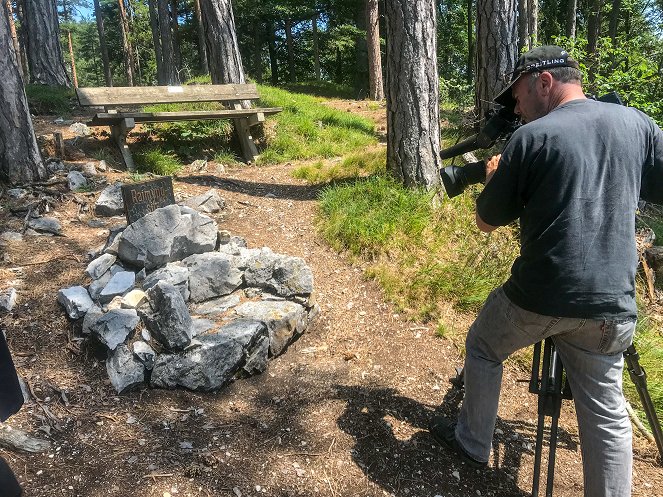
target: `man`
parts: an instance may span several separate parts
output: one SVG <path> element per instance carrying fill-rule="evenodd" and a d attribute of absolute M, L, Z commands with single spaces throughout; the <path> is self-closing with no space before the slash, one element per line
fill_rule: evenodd
<path fill-rule="evenodd" d="M 490 294 L 468 334 L 466 343 L 465 396 L 457 422 L 440 416 L 433 419 L 429 429 L 434 439 L 452 448 L 462 460 L 474 466 L 487 465 L 497 413 L 503 361 L 514 352 L 551 336 L 565 367 L 575 401 L 582 448 L 585 491 L 587 497 L 630 497 L 632 457 L 631 430 L 622 393 L 623 351 L 631 344 L 636 320 L 635 275 L 638 262 L 635 241 L 635 213 L 639 199 L 663 203 L 663 133 L 646 115 L 632 108 L 587 99 L 583 93 L 578 63 L 558 46 L 538 47 L 520 57 L 508 87 L 495 99 L 500 105 L 512 106 L 526 124 L 513 133 L 502 154 L 488 160 L 485 188 L 477 200 L 476 223 L 486 233 L 520 218 L 521 252 L 512 267 L 510 280 Z"/>

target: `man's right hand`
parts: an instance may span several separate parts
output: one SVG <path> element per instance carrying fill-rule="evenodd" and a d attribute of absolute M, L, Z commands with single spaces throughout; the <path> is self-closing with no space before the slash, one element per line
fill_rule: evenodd
<path fill-rule="evenodd" d="M 500 159 L 501 159 L 501 153 L 490 158 L 486 163 L 486 176 L 485 185 L 489 182 L 495 172 L 498 168 Z"/>

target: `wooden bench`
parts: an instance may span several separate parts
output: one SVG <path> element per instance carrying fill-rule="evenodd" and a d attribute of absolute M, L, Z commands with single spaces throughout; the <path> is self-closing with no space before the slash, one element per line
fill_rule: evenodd
<path fill-rule="evenodd" d="M 90 126 L 109 126 L 112 137 L 120 149 L 123 159 L 128 170 L 134 170 L 134 163 L 126 141 L 127 134 L 139 123 L 193 120 L 232 119 L 237 137 L 241 147 L 243 158 L 248 162 L 254 161 L 258 152 L 250 132 L 251 127 L 263 123 L 265 116 L 279 113 L 282 108 L 243 108 L 242 101 L 250 101 L 260 99 L 255 84 L 229 84 L 227 85 L 193 85 L 179 86 L 78 88 L 76 92 L 80 105 L 88 107 L 103 107 L 105 111 L 96 114 L 88 124 Z M 187 103 L 189 102 L 221 102 L 225 108 L 218 110 L 167 112 L 151 112 L 119 111 L 119 107 L 172 103 Z"/>

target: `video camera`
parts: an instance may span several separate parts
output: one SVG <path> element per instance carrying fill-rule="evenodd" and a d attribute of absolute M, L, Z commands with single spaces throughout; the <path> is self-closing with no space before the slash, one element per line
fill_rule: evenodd
<path fill-rule="evenodd" d="M 505 138 L 514 132 L 517 128 L 521 126 L 520 119 L 514 112 L 514 108 L 502 107 L 497 112 L 489 111 L 485 126 L 476 134 L 459 143 L 440 152 L 441 159 L 447 159 L 479 149 L 486 149 L 491 147 L 501 138 Z M 441 169 L 440 173 L 443 184 L 448 196 L 452 198 L 463 192 L 469 185 L 484 182 L 486 178 L 486 162 L 482 160 L 461 166 L 450 165 Z M 592 95 L 586 95 L 590 98 L 603 102 L 625 105 L 617 92 L 613 91 L 598 98 Z"/>

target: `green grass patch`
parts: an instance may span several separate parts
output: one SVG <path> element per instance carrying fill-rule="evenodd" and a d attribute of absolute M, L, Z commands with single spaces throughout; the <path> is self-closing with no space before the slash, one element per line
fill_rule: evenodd
<path fill-rule="evenodd" d="M 74 90 L 64 87 L 30 84 L 25 86 L 26 95 L 31 113 L 38 115 L 53 115 L 70 116 L 76 104 Z"/>
<path fill-rule="evenodd" d="M 386 149 L 381 149 L 351 154 L 340 161 L 330 162 L 318 161 L 313 164 L 302 166 L 293 171 L 293 176 L 297 178 L 304 179 L 311 183 L 316 184 L 327 183 L 340 180 L 363 177 L 375 174 L 384 171 L 386 167 Z"/>
<path fill-rule="evenodd" d="M 136 168 L 139 173 L 151 173 L 164 176 L 173 175 L 181 169 L 183 165 L 175 154 L 154 147 L 140 149 L 133 154 Z"/>
<path fill-rule="evenodd" d="M 327 81 L 305 81 L 303 82 L 291 83 L 283 85 L 284 88 L 290 92 L 307 94 L 320 97 L 344 99 L 356 99 L 355 91 L 351 86 L 339 84 Z"/>

